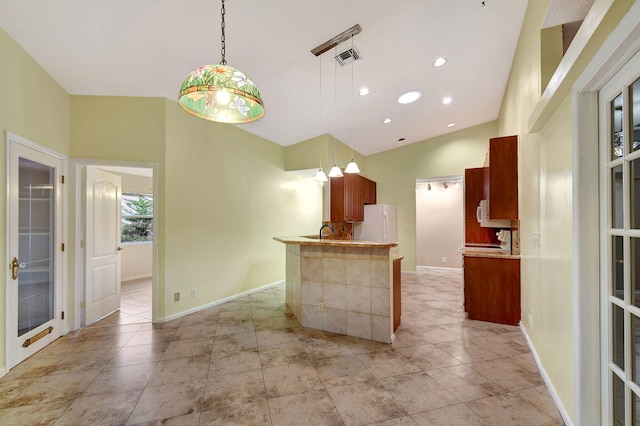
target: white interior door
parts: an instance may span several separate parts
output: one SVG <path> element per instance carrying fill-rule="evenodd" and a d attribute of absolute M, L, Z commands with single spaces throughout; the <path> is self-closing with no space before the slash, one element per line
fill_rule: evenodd
<path fill-rule="evenodd" d="M 62 276 L 63 272 L 62 237 L 62 194 L 61 183 L 64 158 L 39 150 L 38 146 L 13 135 L 7 133 L 8 167 L 7 258 L 6 299 L 7 349 L 6 353 L 7 367 L 11 368 L 59 337 L 62 329 Z"/>
<path fill-rule="evenodd" d="M 85 291 L 85 325 L 89 325 L 120 308 L 121 262 L 120 232 L 121 228 L 121 180 L 120 176 L 87 165 L 85 177 L 85 245 Z"/>

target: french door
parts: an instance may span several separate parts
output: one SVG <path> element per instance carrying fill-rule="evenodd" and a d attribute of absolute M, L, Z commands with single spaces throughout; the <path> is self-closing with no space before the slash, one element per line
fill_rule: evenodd
<path fill-rule="evenodd" d="M 599 92 L 600 153 L 601 236 L 601 288 L 602 300 L 601 311 L 603 372 L 602 377 L 603 401 L 603 415 L 606 424 L 621 425 L 640 425 L 640 53 L 637 53 Z"/>
<path fill-rule="evenodd" d="M 61 335 L 62 327 L 62 201 L 61 183 L 63 167 L 63 157 L 39 149 L 36 145 L 7 132 L 8 175 L 7 224 L 7 247 L 6 310 L 7 314 L 6 349 L 7 368 L 11 368 L 48 344 Z"/>

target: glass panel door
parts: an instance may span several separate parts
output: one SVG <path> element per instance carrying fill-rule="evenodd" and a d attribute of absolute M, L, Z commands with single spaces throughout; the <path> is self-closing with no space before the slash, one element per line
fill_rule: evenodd
<path fill-rule="evenodd" d="M 55 191 L 54 168 L 23 158 L 19 158 L 19 203 L 18 207 L 19 229 L 19 271 L 17 279 L 18 291 L 18 320 L 17 335 L 20 336 L 53 319 L 55 298 L 54 289 L 55 265 L 53 261 L 54 254 L 53 239 L 55 223 L 54 198 Z"/>
<path fill-rule="evenodd" d="M 605 424 L 622 425 L 638 425 L 638 403 L 640 396 L 640 150 L 640 55 L 636 55 L 600 92 L 601 158 L 601 239 L 603 243 L 601 259 L 602 285 L 603 357 L 603 412 Z"/>

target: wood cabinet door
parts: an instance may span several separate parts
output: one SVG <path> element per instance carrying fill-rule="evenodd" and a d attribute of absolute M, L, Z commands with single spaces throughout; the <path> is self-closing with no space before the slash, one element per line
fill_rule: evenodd
<path fill-rule="evenodd" d="M 489 201 L 489 215 L 490 219 L 518 219 L 518 175 L 517 136 L 507 136 L 509 137 L 491 138 L 489 146 L 489 167 L 487 168 L 488 178 L 488 182 L 485 182 L 485 196 Z"/>
<path fill-rule="evenodd" d="M 345 174 L 344 178 L 345 200 L 345 221 L 360 221 L 364 220 L 364 183 L 359 174 Z"/>
<path fill-rule="evenodd" d="M 344 178 L 340 177 L 336 178 L 332 177 L 330 180 L 330 218 L 332 222 L 341 222 L 345 221 L 345 201 Z"/>
<path fill-rule="evenodd" d="M 376 182 L 361 176 L 364 183 L 365 196 L 364 201 L 365 204 L 376 204 L 377 198 L 377 191 Z"/>
<path fill-rule="evenodd" d="M 520 264 L 520 259 L 489 258 L 464 256 L 464 280 L 465 310 L 468 314 L 469 319 L 512 325 L 518 325 L 521 318 Z"/>
<path fill-rule="evenodd" d="M 476 218 L 476 210 L 480 202 L 484 196 L 484 168 L 465 169 L 464 192 L 464 211 L 465 243 L 486 244 L 499 244 L 494 228 L 485 228 L 481 227 Z"/>
<path fill-rule="evenodd" d="M 397 259 L 393 261 L 393 327 L 394 333 L 399 326 L 401 322 L 401 259 Z"/>

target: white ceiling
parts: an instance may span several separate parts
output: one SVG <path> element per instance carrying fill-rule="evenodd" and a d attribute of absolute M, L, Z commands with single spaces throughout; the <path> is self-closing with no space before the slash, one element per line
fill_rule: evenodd
<path fill-rule="evenodd" d="M 526 7 L 527 0 L 245 0 L 229 0 L 226 4 L 226 57 L 228 64 L 242 70 L 259 86 L 265 102 L 266 114 L 262 120 L 241 127 L 285 147 L 325 133 L 330 134 L 364 154 L 368 155 L 497 119 Z M 220 62 L 220 0 L 120 0 L 98 1 L 76 0 L 0 0 L 0 26 L 13 38 L 71 95 L 84 95 L 164 97 L 175 100 L 181 83 L 191 70 L 201 65 Z M 321 60 L 310 53 L 311 49 L 357 23 L 363 31 L 354 37 L 353 44 L 363 58 L 352 67 L 334 66 L 333 51 L 323 54 Z M 395 99 L 409 88 L 424 91 L 424 97 L 412 105 L 399 105 Z M 365 84 L 372 93 L 365 97 L 351 96 L 352 70 L 355 91 Z M 448 57 L 448 64 L 438 69 L 431 65 L 438 56 Z M 351 46 L 349 41 L 338 46 L 338 53 Z M 454 100 L 449 106 L 441 102 L 446 95 Z M 381 122 L 387 116 L 394 121 L 386 125 Z"/>

